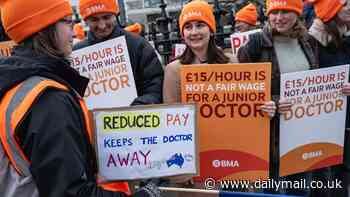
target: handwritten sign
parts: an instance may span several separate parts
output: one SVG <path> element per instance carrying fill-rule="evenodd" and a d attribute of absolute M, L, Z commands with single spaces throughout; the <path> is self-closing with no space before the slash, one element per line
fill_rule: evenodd
<path fill-rule="evenodd" d="M 128 180 L 167 176 L 185 174 L 197 174 L 196 137 L 196 114 L 195 105 L 191 104 L 185 105 L 160 105 L 137 107 L 133 107 L 105 110 L 97 110 L 93 111 L 96 128 L 98 160 L 99 173 L 104 181 L 119 180 Z"/>
<path fill-rule="evenodd" d="M 262 113 L 260 107 L 265 102 L 270 100 L 270 86 L 271 66 L 268 62 L 258 64 L 231 64 L 219 65 L 221 64 L 183 66 L 181 69 L 181 82 L 182 102 L 187 103 L 197 103 L 199 108 L 198 112 L 200 139 L 200 174 L 199 181 L 203 181 L 209 177 L 219 180 L 225 178 L 254 180 L 267 178 L 269 171 L 269 118 Z"/>
<path fill-rule="evenodd" d="M 281 77 L 281 97 L 292 101 L 293 107 L 288 113 L 281 117 L 280 126 L 280 175 L 283 176 L 330 166 L 342 163 L 343 157 L 344 137 L 347 100 L 345 96 L 342 95 L 341 90 L 343 84 L 348 81 L 349 69 L 349 65 L 315 70 L 283 74 Z"/>
<path fill-rule="evenodd" d="M 15 42 L 11 41 L 6 41 L 4 42 L 0 42 L 0 56 L 11 56 L 12 50 L 12 49 L 16 44 Z"/>
<path fill-rule="evenodd" d="M 249 40 L 249 35 L 263 31 L 260 29 L 255 29 L 257 30 L 253 30 L 245 32 L 240 33 L 240 32 L 232 34 L 231 37 L 231 46 L 233 54 L 234 57 L 237 58 L 237 54 L 240 47 L 244 46 Z"/>
<path fill-rule="evenodd" d="M 131 104 L 133 100 L 137 97 L 136 87 L 125 38 L 126 37 L 122 36 L 117 38 L 93 45 L 79 50 L 73 51 L 72 58 L 72 65 L 80 74 L 89 78 L 90 80 L 89 84 L 85 93 L 86 102 L 89 109 L 104 108 L 127 106 Z"/>

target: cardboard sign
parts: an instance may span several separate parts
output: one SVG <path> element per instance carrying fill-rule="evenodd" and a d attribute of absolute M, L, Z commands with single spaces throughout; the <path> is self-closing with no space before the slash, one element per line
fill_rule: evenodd
<path fill-rule="evenodd" d="M 231 37 L 231 46 L 233 54 L 234 57 L 237 58 L 237 54 L 240 47 L 244 46 L 249 40 L 249 35 L 263 31 L 260 29 L 255 29 L 257 30 L 253 30 L 241 33 L 240 32 L 232 34 Z"/>
<path fill-rule="evenodd" d="M 270 85 L 271 67 L 270 63 L 260 63 L 258 64 L 249 64 L 201 65 L 183 66 L 181 69 L 181 82 L 182 102 L 189 103 L 194 102 L 198 104 L 198 115 L 200 138 L 200 174 L 199 181 L 203 181 L 209 177 L 219 180 L 225 178 L 254 180 L 267 178 L 269 173 L 269 118 L 262 113 L 260 106 L 265 102 L 270 100 Z"/>
<path fill-rule="evenodd" d="M 88 47 L 73 51 L 72 56 L 72 66 L 83 76 L 89 77 L 90 81 L 85 93 L 86 102 L 89 109 L 106 108 L 126 106 L 129 106 L 137 96 L 136 87 L 125 38 L 126 37 L 122 36 L 117 38 L 96 44 Z"/>
<path fill-rule="evenodd" d="M 15 42 L 11 41 L 6 41 L 4 42 L 0 42 L 0 56 L 11 56 L 12 50 L 12 49 L 16 44 Z"/>
<path fill-rule="evenodd" d="M 196 145 L 197 141 L 196 128 L 196 114 L 195 105 L 186 104 L 188 105 L 165 105 L 143 106 L 104 110 L 94 110 L 93 114 L 96 127 L 96 145 L 98 156 L 98 162 L 99 174 L 103 182 L 118 180 L 128 180 L 187 174 L 197 174 L 197 166 Z"/>
<path fill-rule="evenodd" d="M 292 109 L 285 115 L 280 117 L 280 175 L 283 176 L 330 166 L 342 163 L 344 142 L 347 99 L 342 95 L 341 90 L 343 84 L 348 81 L 349 69 L 349 65 L 343 66 L 331 67 L 323 69 L 283 74 L 281 77 L 281 97 L 292 101 L 293 105 Z"/>

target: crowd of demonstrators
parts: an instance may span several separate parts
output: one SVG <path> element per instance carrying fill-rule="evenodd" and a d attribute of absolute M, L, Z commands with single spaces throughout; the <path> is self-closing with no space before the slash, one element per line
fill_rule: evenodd
<path fill-rule="evenodd" d="M 18 44 L 11 57 L 0 58 L 0 100 L 1 131 L 0 160 L 0 192 L 2 196 L 10 197 L 21 196 L 36 197 L 40 196 L 51 197 L 99 197 L 106 197 L 129 196 L 129 191 L 120 191 L 120 185 L 113 183 L 98 186 L 95 151 L 93 149 L 92 131 L 86 106 L 82 98 L 88 82 L 87 78 L 80 76 L 78 72 L 70 66 L 69 56 L 72 51 L 73 30 L 72 9 L 68 0 L 47 0 L 43 1 L 29 0 L 0 0 L 2 18 L 5 31 L 10 38 Z M 160 196 L 159 189 L 152 183 L 148 183 L 132 196 Z"/>
<path fill-rule="evenodd" d="M 19 195 L 56 197 L 57 196 L 130 196 L 130 190 L 127 182 L 116 182 L 109 184 L 97 184 L 97 175 L 95 152 L 92 145 L 90 128 L 86 108 L 82 98 L 88 82 L 87 78 L 83 77 L 69 65 L 69 57 L 72 51 L 73 36 L 72 9 L 67 0 L 46 0 L 41 2 L 32 0 L 0 0 L 2 23 L 0 27 L 0 41 L 8 40 L 7 35 L 19 45 L 15 47 L 12 57 L 0 58 L 0 112 L 1 119 L 0 174 L 6 173 L 10 176 L 0 176 L 0 193 L 10 197 Z M 265 103 L 261 108 L 271 119 L 270 152 L 270 177 L 279 180 L 299 181 L 304 178 L 308 184 L 311 180 L 331 181 L 337 179 L 341 180 L 343 189 L 290 189 L 276 192 L 290 194 L 317 197 L 350 196 L 350 135 L 350 106 L 347 112 L 344 153 L 344 163 L 341 165 L 279 178 L 279 117 L 292 108 L 292 102 L 279 99 L 281 74 L 341 65 L 350 64 L 350 0 L 267 0 L 267 20 L 261 32 L 250 35 L 248 43 L 240 48 L 238 52 L 239 63 L 272 62 L 271 88 L 272 100 Z M 76 50 L 118 37 L 125 36 L 138 96 L 131 104 L 181 103 L 180 68 L 184 65 L 222 64 L 237 63 L 230 53 L 226 53 L 215 44 L 216 23 L 212 8 L 206 1 L 194 0 L 183 6 L 179 18 L 179 27 L 181 36 L 187 48 L 182 55 L 167 65 L 164 72 L 155 50 L 140 34 L 143 29 L 139 23 L 123 29 L 118 22 L 119 8 L 115 0 L 79 0 L 80 14 L 90 30 L 84 38 L 82 27 L 75 26 L 76 36 L 79 40 L 73 47 Z M 257 28 L 257 12 L 254 4 L 249 4 L 235 14 L 235 32 L 244 32 Z M 202 188 L 203 185 L 194 184 L 189 176 L 176 176 L 168 178 L 174 186 Z M 159 190 L 151 180 L 132 196 L 159 196 Z M 311 27 L 301 19 L 303 10 L 310 14 Z M 345 83 L 342 89 L 343 94 L 350 98 L 350 83 Z M 14 135 L 15 141 L 4 137 Z M 16 117 L 14 121 L 7 117 Z M 314 11 L 316 18 L 312 19 Z"/>
<path fill-rule="evenodd" d="M 350 64 L 350 2 L 343 0 L 315 0 L 313 4 L 317 18 L 314 21 L 309 30 L 310 35 L 314 37 L 318 42 L 319 62 L 321 68 L 347 64 Z M 344 155 L 344 164 L 315 171 L 313 174 L 315 180 L 329 181 L 337 179 L 342 181 L 344 189 L 319 189 L 313 191 L 313 196 L 327 197 L 340 196 L 349 196 L 350 172 L 350 142 L 349 129 L 345 132 Z M 342 90 L 343 94 L 350 97 L 350 84 L 345 84 Z M 348 107 L 346 124 L 346 128 L 350 128 L 350 108 Z"/>
<path fill-rule="evenodd" d="M 117 18 L 119 14 L 119 7 L 115 0 L 79 0 L 79 10 L 83 19 L 89 28 L 86 39 L 74 45 L 73 49 L 76 50 L 99 43 L 104 41 L 122 36 L 125 36 L 126 42 L 131 63 L 132 70 L 134 77 L 138 96 L 132 103 L 132 105 L 149 104 L 157 104 L 162 102 L 163 69 L 161 64 L 154 49 L 143 37 L 127 31 L 121 27 Z"/>
<path fill-rule="evenodd" d="M 244 32 L 256 29 L 257 21 L 258 16 L 256 7 L 254 4 L 250 3 L 237 12 L 235 16 L 235 32 Z"/>

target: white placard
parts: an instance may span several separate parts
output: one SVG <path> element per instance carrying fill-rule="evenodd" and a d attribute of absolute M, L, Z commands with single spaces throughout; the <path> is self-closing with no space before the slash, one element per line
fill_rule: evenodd
<path fill-rule="evenodd" d="M 241 33 L 239 32 L 235 33 L 231 35 L 231 46 L 234 58 L 237 58 L 237 54 L 240 47 L 244 46 L 249 40 L 249 35 L 263 31 L 260 29 L 255 29 L 257 30 L 253 30 Z"/>
<path fill-rule="evenodd" d="M 96 136 L 96 145 L 98 157 L 98 162 L 99 174 L 103 181 L 140 179 L 185 174 L 197 174 L 196 137 L 196 114 L 195 105 L 160 105 L 131 107 L 106 110 L 96 110 L 93 112 L 94 116 Z"/>
<path fill-rule="evenodd" d="M 85 99 L 89 110 L 90 109 L 107 108 L 116 107 L 129 106 L 137 96 L 136 87 L 125 37 L 124 35 L 120 37 L 116 38 L 74 51 L 72 54 L 72 66 L 83 76 L 89 77 L 90 81 L 85 93 Z"/>
<path fill-rule="evenodd" d="M 347 100 L 346 96 L 342 95 L 341 90 L 343 83 L 348 82 L 349 70 L 349 65 L 345 65 L 300 72 L 281 74 L 281 98 L 290 100 L 293 104 L 292 109 L 285 115 L 280 115 L 280 156 L 283 164 L 281 168 L 285 167 L 286 171 L 293 172 L 292 165 L 299 160 L 299 165 L 305 165 L 303 168 L 307 170 L 334 165 L 342 162 L 342 150 L 344 146 L 344 136 L 346 116 Z M 294 172 L 300 172 L 302 168 L 298 166 L 298 170 Z"/>

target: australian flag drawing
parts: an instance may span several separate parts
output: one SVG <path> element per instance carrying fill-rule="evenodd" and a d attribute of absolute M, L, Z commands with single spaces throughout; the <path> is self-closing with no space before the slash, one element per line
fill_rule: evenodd
<path fill-rule="evenodd" d="M 170 167 L 174 165 L 176 165 L 181 168 L 182 168 L 182 167 L 184 163 L 184 159 L 181 153 L 177 153 L 173 155 L 173 157 L 172 155 L 170 159 L 166 161 L 168 167 Z"/>

